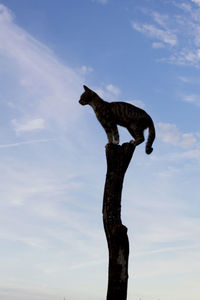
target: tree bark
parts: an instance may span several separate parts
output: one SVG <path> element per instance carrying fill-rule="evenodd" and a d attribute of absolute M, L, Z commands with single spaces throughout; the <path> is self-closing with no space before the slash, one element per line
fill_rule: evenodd
<path fill-rule="evenodd" d="M 124 143 L 122 146 L 113 144 L 107 144 L 106 148 L 107 170 L 103 203 L 103 222 L 108 245 L 109 257 L 107 300 L 126 300 L 127 296 L 128 272 L 129 240 L 128 242 L 127 228 L 122 224 L 121 217 L 121 198 L 124 176 L 132 157 L 135 147 L 133 143 Z"/>

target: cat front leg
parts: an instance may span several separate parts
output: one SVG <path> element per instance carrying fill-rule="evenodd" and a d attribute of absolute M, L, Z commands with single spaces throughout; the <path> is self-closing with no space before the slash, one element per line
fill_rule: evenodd
<path fill-rule="evenodd" d="M 108 143 L 113 143 L 113 136 L 112 132 L 109 132 L 107 133 Z"/>
<path fill-rule="evenodd" d="M 104 127 L 105 130 L 107 135 L 108 141 L 108 143 L 119 144 L 119 135 L 118 130 L 116 125 L 113 126 L 108 128 L 106 126 L 106 128 Z"/>
<path fill-rule="evenodd" d="M 114 139 L 113 143 L 115 144 L 119 144 L 119 134 L 118 129 L 116 125 L 114 125 L 112 129 L 112 131 Z"/>
<path fill-rule="evenodd" d="M 108 143 L 113 143 L 113 134 L 111 129 L 110 128 L 106 128 L 104 127 L 108 140 Z"/>

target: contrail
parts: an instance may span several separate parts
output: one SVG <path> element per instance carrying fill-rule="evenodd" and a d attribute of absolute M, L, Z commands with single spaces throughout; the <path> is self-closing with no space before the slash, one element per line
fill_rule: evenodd
<path fill-rule="evenodd" d="M 9 144 L 3 144 L 1 145 L 0 143 L 0 148 L 4 148 L 17 147 L 23 145 L 29 144 L 42 143 L 52 141 L 57 139 L 53 138 L 51 139 L 39 139 L 27 141 L 15 143 Z"/>

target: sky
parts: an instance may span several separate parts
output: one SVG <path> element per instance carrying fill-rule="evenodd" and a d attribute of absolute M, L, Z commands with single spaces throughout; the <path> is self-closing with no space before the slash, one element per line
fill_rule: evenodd
<path fill-rule="evenodd" d="M 146 110 L 154 121 L 157 133 L 152 155 L 145 155 L 145 143 L 137 146 L 125 177 L 122 198 L 122 220 L 128 231 L 130 245 L 129 268 L 128 300 L 199 300 L 200 288 L 200 184 L 200 128 L 199 124 L 200 102 L 200 0 L 195 0 L 0 0 L 0 194 L 0 266 L 0 300 L 102 300 L 106 298 L 107 282 L 108 252 L 102 221 L 102 204 L 106 170 L 105 147 L 107 142 L 106 135 L 90 107 L 79 105 L 78 101 L 83 90 L 83 83 L 95 91 L 105 100 L 130 102 Z M 129 141 L 131 137 L 126 129 L 119 127 L 121 143 Z"/>

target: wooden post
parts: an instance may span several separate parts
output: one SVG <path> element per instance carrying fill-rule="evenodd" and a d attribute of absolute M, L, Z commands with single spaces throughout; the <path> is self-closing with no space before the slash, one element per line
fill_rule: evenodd
<path fill-rule="evenodd" d="M 127 296 L 128 269 L 129 243 L 127 233 L 127 228 L 122 224 L 121 217 L 121 198 L 124 176 L 132 157 L 135 147 L 133 143 L 124 143 L 122 146 L 109 143 L 106 147 L 107 170 L 103 203 L 103 222 L 108 245 L 109 255 L 108 285 L 107 296 L 107 300 L 126 300 Z"/>

